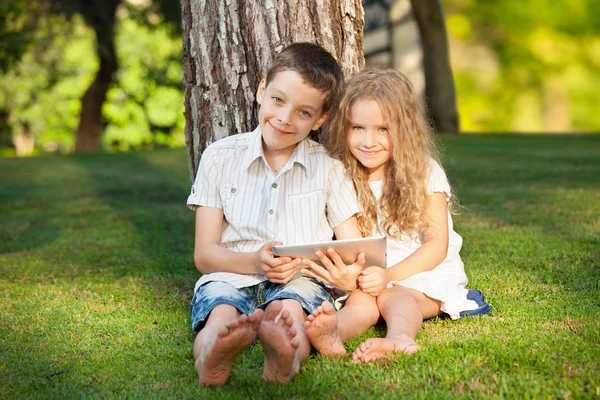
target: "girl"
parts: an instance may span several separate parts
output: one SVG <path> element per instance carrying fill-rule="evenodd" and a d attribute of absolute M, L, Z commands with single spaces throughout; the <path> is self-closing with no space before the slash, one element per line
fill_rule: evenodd
<path fill-rule="evenodd" d="M 344 308 L 336 315 L 331 303 L 324 303 L 305 323 L 311 343 L 324 355 L 337 355 L 345 353 L 343 341 L 350 338 L 348 332 L 361 332 L 369 327 L 356 327 L 356 315 L 378 311 L 387 324 L 387 337 L 367 339 L 351 354 L 354 362 L 369 362 L 393 352 L 413 353 L 419 349 L 415 337 L 424 320 L 447 312 L 453 320 L 465 315 L 486 314 L 491 310 L 480 291 L 466 289 L 467 279 L 459 253 L 463 239 L 454 231 L 450 210 L 453 203 L 451 187 L 439 162 L 433 136 L 407 78 L 396 70 L 371 68 L 354 75 L 349 81 L 338 112 L 332 119 L 329 142 L 330 151 L 344 163 L 357 191 L 362 210 L 357 216 L 362 236 L 383 235 L 387 236 L 387 268 L 367 267 L 358 278 L 358 285 L 362 292 L 362 301 L 352 301 L 360 292 L 352 292 Z M 311 268 L 302 271 L 335 287 L 337 277 L 348 268 L 334 253 L 329 253 L 330 259 L 321 253 L 323 268 L 307 259 L 302 261 Z M 376 308 L 363 299 L 365 293 L 376 299 Z"/>

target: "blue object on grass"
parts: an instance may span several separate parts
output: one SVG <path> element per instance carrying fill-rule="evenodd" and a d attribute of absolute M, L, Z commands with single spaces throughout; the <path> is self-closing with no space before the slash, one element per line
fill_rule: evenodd
<path fill-rule="evenodd" d="M 467 299 L 475 301 L 479 307 L 473 310 L 464 311 L 460 312 L 460 317 L 468 316 L 483 315 L 488 314 L 491 310 L 490 304 L 486 303 L 484 294 L 480 290 L 468 289 Z"/>

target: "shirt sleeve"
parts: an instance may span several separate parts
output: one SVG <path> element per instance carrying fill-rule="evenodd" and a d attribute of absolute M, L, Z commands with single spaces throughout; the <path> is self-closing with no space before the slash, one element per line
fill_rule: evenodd
<path fill-rule="evenodd" d="M 197 206 L 203 206 L 219 208 L 223 208 L 218 184 L 220 173 L 215 158 L 215 152 L 206 149 L 201 158 L 196 177 L 189 196 L 187 200 L 187 205 L 190 209 L 195 210 Z"/>
<path fill-rule="evenodd" d="M 332 160 L 333 162 L 329 175 L 329 185 L 327 195 L 327 216 L 329 224 L 333 229 L 350 218 L 359 211 L 358 199 L 352 181 L 345 176 L 343 164 L 337 160 Z"/>
<path fill-rule="evenodd" d="M 450 185 L 446 175 L 444 171 L 437 161 L 431 160 L 430 165 L 429 178 L 427 190 L 427 194 L 430 195 L 435 192 L 440 192 L 446 194 L 446 200 L 449 201 L 452 195 Z"/>

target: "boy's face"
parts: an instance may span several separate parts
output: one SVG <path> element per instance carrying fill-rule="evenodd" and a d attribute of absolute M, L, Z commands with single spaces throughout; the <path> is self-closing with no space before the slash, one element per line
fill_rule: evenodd
<path fill-rule="evenodd" d="M 322 110 L 326 94 L 306 84 L 302 78 L 297 72 L 290 70 L 278 72 L 267 87 L 266 80 L 262 80 L 257 91 L 257 101 L 260 106 L 258 118 L 261 129 L 265 152 L 287 152 L 291 155 L 296 145 L 308 135 L 310 131 L 318 129 L 325 120 L 327 115 L 322 115 Z"/>

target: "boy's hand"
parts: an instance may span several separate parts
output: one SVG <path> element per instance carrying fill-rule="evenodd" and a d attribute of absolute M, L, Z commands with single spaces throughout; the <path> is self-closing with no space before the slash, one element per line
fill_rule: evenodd
<path fill-rule="evenodd" d="M 270 242 L 265 244 L 256 252 L 259 259 L 259 267 L 269 280 L 271 282 L 279 284 L 284 284 L 289 282 L 294 276 L 301 261 L 300 259 L 293 259 L 289 257 L 274 257 L 272 250 L 272 246 L 281 245 L 281 242 Z"/>
<path fill-rule="evenodd" d="M 324 266 L 321 266 L 308 259 L 303 259 L 302 263 L 308 266 L 311 269 L 303 268 L 302 272 L 320 281 L 328 284 L 336 288 L 346 292 L 350 292 L 354 290 L 358 287 L 357 283 L 357 279 L 362 271 L 365 261 L 364 253 L 360 253 L 357 259 L 352 265 L 345 265 L 340 256 L 332 249 L 327 249 L 327 256 L 322 252 L 318 251 L 314 253 L 319 259 Z"/>
<path fill-rule="evenodd" d="M 372 266 L 365 269 L 358 278 L 358 283 L 360 288 L 363 292 L 371 295 L 374 297 L 376 297 L 386 288 L 389 281 L 387 274 L 387 269 L 375 266 Z"/>

